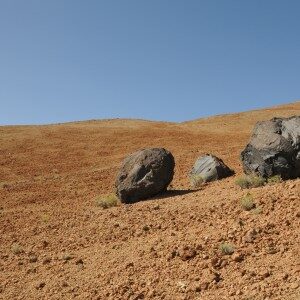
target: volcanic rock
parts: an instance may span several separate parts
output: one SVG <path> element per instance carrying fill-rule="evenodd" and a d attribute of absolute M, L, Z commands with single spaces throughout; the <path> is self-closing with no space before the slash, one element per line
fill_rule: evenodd
<path fill-rule="evenodd" d="M 150 148 L 148 149 L 140 150 L 130 155 L 125 159 L 117 177 L 115 185 L 116 186 L 117 194 L 121 201 L 125 203 L 133 203 L 148 198 L 165 191 L 172 180 L 173 179 L 175 163 L 173 155 L 168 151 L 162 148 Z"/>
<path fill-rule="evenodd" d="M 241 154 L 244 171 L 248 174 L 255 173 L 260 176 L 266 178 L 276 175 L 280 175 L 282 179 L 292 179 L 300 176 L 300 115 L 288 118 L 274 118 L 268 121 L 258 122 L 255 126 L 249 143 Z"/>
<path fill-rule="evenodd" d="M 205 154 L 197 159 L 190 173 L 190 176 L 200 176 L 203 181 L 204 182 L 208 182 L 224 178 L 230 176 L 234 174 L 234 171 L 229 168 L 221 159 L 213 155 L 207 154 Z"/>

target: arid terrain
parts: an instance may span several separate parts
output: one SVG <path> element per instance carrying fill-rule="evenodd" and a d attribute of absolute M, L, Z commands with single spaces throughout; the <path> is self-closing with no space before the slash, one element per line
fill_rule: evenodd
<path fill-rule="evenodd" d="M 239 156 L 248 141 L 253 126 L 257 121 L 279 116 L 300 115 L 300 101 L 295 103 L 267 109 L 229 115 L 223 115 L 181 123 L 154 122 L 139 120 L 100 120 L 41 126 L 0 126 L 0 299 L 99 299 L 103 300 L 132 299 L 166 299 L 170 300 L 191 299 L 235 299 L 294 300 L 300 298 L 300 179 L 292 180 L 243 191 L 234 181 L 243 173 Z M 172 152 L 176 160 L 175 175 L 168 192 L 148 201 L 104 209 L 96 205 L 95 196 L 113 192 L 116 174 L 124 157 L 136 150 L 147 147 L 164 147 Z M 205 153 L 211 153 L 223 159 L 225 163 L 236 171 L 236 176 L 207 184 L 196 190 L 190 189 L 188 173 L 197 157 Z M 243 211 L 240 201 L 249 191 L 252 195 L 258 209 L 251 211 Z M 235 250 L 234 255 L 221 255 L 219 247 L 224 242 L 232 244 Z"/>

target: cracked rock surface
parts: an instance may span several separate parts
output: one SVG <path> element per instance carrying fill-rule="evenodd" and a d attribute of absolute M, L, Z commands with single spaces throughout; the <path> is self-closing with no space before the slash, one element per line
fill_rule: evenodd
<path fill-rule="evenodd" d="M 255 126 L 249 143 L 241 154 L 244 171 L 249 174 L 251 173 L 255 173 L 263 177 L 270 177 L 275 175 L 279 175 L 284 179 L 292 179 L 300 176 L 300 115 L 287 118 L 274 118 L 268 121 L 264 121 L 258 122 Z"/>

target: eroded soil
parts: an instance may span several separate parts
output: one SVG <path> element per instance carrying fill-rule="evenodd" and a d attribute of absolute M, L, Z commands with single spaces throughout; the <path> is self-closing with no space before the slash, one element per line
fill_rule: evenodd
<path fill-rule="evenodd" d="M 300 205 L 300 179 L 242 191 L 234 182 L 242 173 L 239 155 L 248 140 L 255 121 L 268 119 L 275 116 L 300 115 L 300 101 L 292 104 L 264 110 L 197 120 L 180 124 L 134 120 L 115 120 L 93 121 L 42 126 L 0 126 L 0 299 L 206 299 L 300 299 L 300 255 L 299 251 Z M 151 146 L 167 148 L 173 153 L 176 161 L 175 177 L 169 192 L 152 200 L 103 210 L 95 204 L 95 196 L 112 192 L 116 173 L 123 158 L 135 150 Z M 208 184 L 197 190 L 190 189 L 187 175 L 196 158 L 203 153 L 212 153 L 222 158 L 237 174 L 230 178 Z M 252 193 L 257 209 L 244 212 L 239 202 L 248 192 Z M 231 243 L 235 251 L 233 255 L 222 255 L 219 248 L 223 242 Z"/>

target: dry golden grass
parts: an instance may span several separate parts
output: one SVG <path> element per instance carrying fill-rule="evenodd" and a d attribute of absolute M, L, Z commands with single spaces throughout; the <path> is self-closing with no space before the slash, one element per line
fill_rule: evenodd
<path fill-rule="evenodd" d="M 112 193 L 110 194 L 103 195 L 96 197 L 95 202 L 96 200 L 96 205 L 104 209 L 105 209 L 116 206 L 120 205 L 120 201 L 116 195 Z"/>
<path fill-rule="evenodd" d="M 266 179 L 265 179 L 254 174 L 250 174 L 252 175 L 244 175 L 236 179 L 236 184 L 242 188 L 242 189 L 246 189 L 258 187 L 262 186 L 266 183 Z"/>
<path fill-rule="evenodd" d="M 253 196 L 249 193 L 247 193 L 241 200 L 241 205 L 244 210 L 248 211 L 255 208 L 255 204 L 253 198 Z"/>

